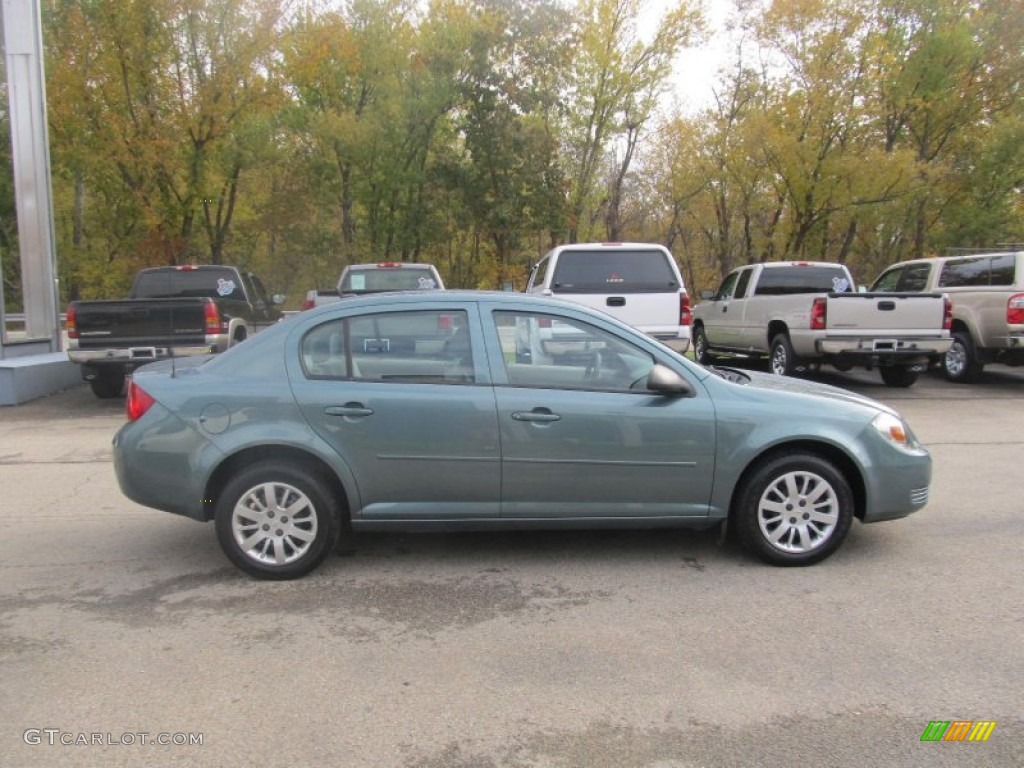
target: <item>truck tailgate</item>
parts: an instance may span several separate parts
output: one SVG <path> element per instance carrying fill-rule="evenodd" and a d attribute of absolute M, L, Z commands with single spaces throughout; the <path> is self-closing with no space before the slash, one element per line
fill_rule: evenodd
<path fill-rule="evenodd" d="M 830 333 L 842 335 L 853 335 L 866 332 L 876 335 L 880 334 L 898 336 L 933 336 L 942 332 L 945 308 L 944 297 L 940 294 L 904 293 L 830 293 L 828 297 L 827 316 L 827 327 Z"/>
<path fill-rule="evenodd" d="M 78 334 L 78 346 L 83 349 L 130 346 L 137 343 L 160 347 L 205 344 L 205 299 L 194 298 L 156 299 L 135 299 L 76 302 L 76 315 Z"/>
<path fill-rule="evenodd" d="M 667 328 L 679 325 L 680 305 L 678 293 L 624 293 L 616 295 L 601 294 L 565 293 L 558 296 L 605 312 L 638 329 Z"/>

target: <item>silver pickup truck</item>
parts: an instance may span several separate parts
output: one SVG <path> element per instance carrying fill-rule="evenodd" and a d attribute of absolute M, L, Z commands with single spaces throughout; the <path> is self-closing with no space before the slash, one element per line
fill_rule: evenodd
<path fill-rule="evenodd" d="M 705 300 L 694 309 L 693 340 L 695 357 L 702 363 L 712 362 L 716 353 L 769 357 L 772 373 L 788 375 L 803 372 L 810 366 L 826 363 L 847 371 L 856 366 L 877 367 L 886 386 L 910 387 L 931 362 L 939 360 L 951 346 L 952 305 L 948 297 L 938 293 L 857 293 L 851 273 L 841 264 L 821 262 L 774 262 L 744 266 L 727 274 L 717 291 L 704 294 Z"/>
<path fill-rule="evenodd" d="M 395 291 L 420 290 L 443 290 L 445 286 L 437 270 L 432 264 L 407 262 L 381 262 L 375 263 L 346 265 L 343 269 L 335 290 L 314 289 L 307 292 L 303 308 L 305 310 L 339 301 L 343 296 L 354 296 Z"/>

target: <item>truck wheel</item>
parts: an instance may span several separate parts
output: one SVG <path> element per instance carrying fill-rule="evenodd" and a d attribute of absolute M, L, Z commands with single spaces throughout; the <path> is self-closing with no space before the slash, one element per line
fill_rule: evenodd
<path fill-rule="evenodd" d="M 974 345 L 969 333 L 964 331 L 958 331 L 953 334 L 953 344 L 943 359 L 943 370 L 948 381 L 959 383 L 966 383 L 976 381 L 979 377 L 983 369 L 983 364 L 976 360 Z"/>
<path fill-rule="evenodd" d="M 904 388 L 912 386 L 918 379 L 918 372 L 906 366 L 901 366 L 892 365 L 888 366 L 884 366 L 879 369 L 883 382 L 890 387 L 900 387 Z"/>
<path fill-rule="evenodd" d="M 92 379 L 89 383 L 94 394 L 97 398 L 108 399 L 119 397 L 123 392 L 125 381 L 125 374 L 118 372 L 99 373 L 96 378 Z"/>
<path fill-rule="evenodd" d="M 705 332 L 702 325 L 699 325 L 694 328 L 693 333 L 694 359 L 698 362 L 705 365 L 711 365 L 714 361 L 714 357 L 710 354 L 708 343 Z"/>
<path fill-rule="evenodd" d="M 795 452 L 768 459 L 755 468 L 745 480 L 735 498 L 731 518 L 739 543 L 751 553 L 773 565 L 794 566 L 809 565 L 824 559 L 837 550 L 851 527 L 854 508 L 854 498 L 847 479 L 832 463 L 817 455 L 801 452 Z"/>
<path fill-rule="evenodd" d="M 339 524 L 334 495 L 323 479 L 297 465 L 270 460 L 245 468 L 228 482 L 216 500 L 214 517 L 217 537 L 224 554 L 240 569 L 257 578 L 278 580 L 299 578 L 316 568 L 335 546 L 339 538 Z"/>
<path fill-rule="evenodd" d="M 770 369 L 773 374 L 792 376 L 799 370 L 803 370 L 805 366 L 801 364 L 794 352 L 788 334 L 780 333 L 772 339 L 770 350 Z"/>

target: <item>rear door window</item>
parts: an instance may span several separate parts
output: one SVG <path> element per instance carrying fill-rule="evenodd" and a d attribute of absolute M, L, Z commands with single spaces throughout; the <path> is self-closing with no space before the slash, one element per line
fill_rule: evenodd
<path fill-rule="evenodd" d="M 602 294 L 659 293 L 678 290 L 680 286 L 665 254 L 658 250 L 566 251 L 559 255 L 551 287 L 554 293 Z"/>
<path fill-rule="evenodd" d="M 1015 284 L 1015 272 L 1016 258 L 1015 254 L 1006 254 L 993 257 L 991 261 L 990 280 L 990 284 L 994 286 L 1011 286 Z"/>
<path fill-rule="evenodd" d="M 983 286 L 989 285 L 989 272 L 990 258 L 980 257 L 947 262 L 939 279 L 939 287 L 960 287 Z"/>

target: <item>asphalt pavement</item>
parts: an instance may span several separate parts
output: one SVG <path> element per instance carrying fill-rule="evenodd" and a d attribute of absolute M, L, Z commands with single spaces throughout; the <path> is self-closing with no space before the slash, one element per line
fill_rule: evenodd
<path fill-rule="evenodd" d="M 254 582 L 229 565 L 216 545 L 213 527 L 138 506 L 119 494 L 110 461 L 110 439 L 123 420 L 121 401 L 97 401 L 85 386 L 0 411 L 0 575 L 0 766 L 330 766 L 423 768 L 562 767 L 1024 766 L 1024 481 L 1019 470 L 1024 442 L 1024 370 L 992 366 L 978 385 L 952 385 L 931 374 L 906 391 L 884 388 L 876 372 L 822 373 L 817 378 L 868 394 L 898 407 L 935 457 L 930 506 L 908 519 L 854 528 L 840 552 L 814 568 L 778 569 L 758 564 L 711 532 L 593 532 L 363 536 L 305 580 L 283 583 Z M 987 742 L 921 741 L 931 721 L 995 721 Z"/>

